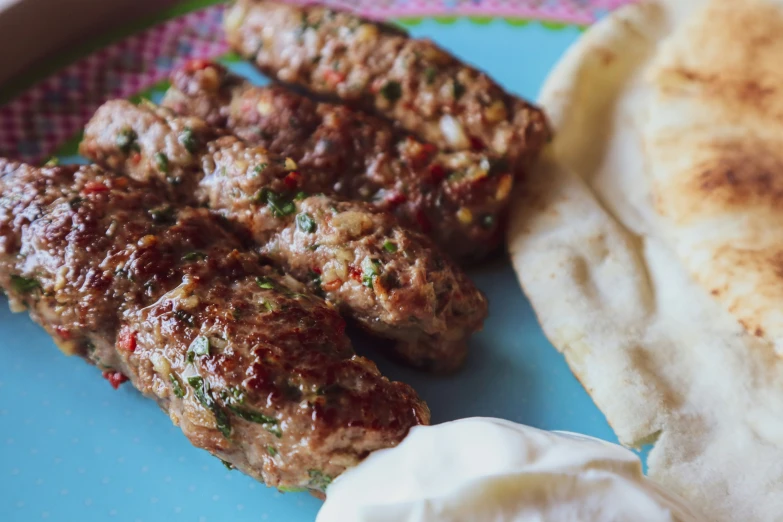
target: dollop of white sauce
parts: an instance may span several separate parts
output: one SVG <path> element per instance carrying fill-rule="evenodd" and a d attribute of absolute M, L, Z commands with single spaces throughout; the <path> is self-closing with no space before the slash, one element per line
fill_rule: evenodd
<path fill-rule="evenodd" d="M 617 445 L 574 434 L 547 432 L 498 419 L 472 418 L 429 427 L 415 427 L 397 448 L 375 452 L 359 465 L 343 474 L 327 489 L 327 499 L 317 517 L 317 522 L 580 522 L 696 522 L 702 520 L 676 496 L 663 490 L 643 475 L 641 463 L 635 454 Z"/>

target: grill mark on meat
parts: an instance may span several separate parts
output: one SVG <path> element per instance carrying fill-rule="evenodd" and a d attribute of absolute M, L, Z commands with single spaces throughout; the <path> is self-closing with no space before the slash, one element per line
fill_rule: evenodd
<path fill-rule="evenodd" d="M 375 450 L 396 445 L 413 425 L 429 422 L 429 410 L 409 387 L 383 378 L 373 363 L 354 354 L 344 333 L 344 321 L 331 306 L 242 247 L 217 218 L 204 209 L 185 208 L 159 215 L 168 202 L 165 188 L 110 174 L 95 166 L 36 168 L 0 159 L 0 283 L 16 310 L 28 309 L 32 317 L 47 330 L 66 353 L 80 356 L 99 367 L 116 387 L 127 377 L 143 394 L 156 400 L 193 443 L 271 486 L 323 490 L 325 477 L 334 477 Z"/>
<path fill-rule="evenodd" d="M 436 148 L 396 129 L 385 120 L 343 106 L 316 102 L 279 86 L 255 87 L 218 64 L 198 59 L 172 74 L 172 85 L 161 104 L 182 115 L 196 116 L 215 126 L 224 127 L 250 144 L 262 146 L 273 153 L 293 158 L 302 169 L 317 169 L 329 175 L 328 184 L 322 189 L 343 199 L 367 201 L 380 210 L 392 211 L 405 226 L 425 232 L 454 259 L 463 262 L 477 262 L 496 249 L 500 243 L 514 181 L 510 162 L 490 154 L 475 152 L 442 153 Z"/>
<path fill-rule="evenodd" d="M 329 186 L 330 175 L 319 170 L 302 170 L 292 160 L 276 156 L 259 147 L 250 147 L 232 135 L 217 137 L 202 119 L 177 117 L 170 111 L 147 104 L 139 107 L 119 99 L 102 106 L 88 125 L 80 151 L 86 156 L 113 169 L 121 169 L 140 180 L 175 180 L 167 186 L 181 202 L 204 204 L 249 230 L 265 257 L 333 302 L 340 310 L 373 333 L 396 341 L 396 353 L 409 363 L 437 371 L 453 371 L 465 359 L 467 336 L 480 329 L 487 312 L 487 301 L 466 275 L 424 236 L 400 226 L 393 214 L 378 212 L 364 202 L 340 202 L 331 197 L 296 195 L 317 193 Z M 136 135 L 133 152 L 118 145 L 118 136 Z M 166 155 L 165 169 L 156 158 L 160 153 Z M 287 181 L 295 173 L 296 185 L 292 187 Z M 394 244 L 395 250 L 384 248 L 387 243 Z"/>
<path fill-rule="evenodd" d="M 536 107 L 506 92 L 487 75 L 465 64 L 429 40 L 411 38 L 403 33 L 386 31 L 382 26 L 349 13 L 316 5 L 304 7 L 264 0 L 239 0 L 226 11 L 224 24 L 229 44 L 244 57 L 253 61 L 262 72 L 282 82 L 302 87 L 318 95 L 340 100 L 353 106 L 376 112 L 396 122 L 406 130 L 445 150 L 490 150 L 499 155 L 505 155 L 523 167 L 533 161 L 550 137 L 550 130 L 543 112 Z"/>

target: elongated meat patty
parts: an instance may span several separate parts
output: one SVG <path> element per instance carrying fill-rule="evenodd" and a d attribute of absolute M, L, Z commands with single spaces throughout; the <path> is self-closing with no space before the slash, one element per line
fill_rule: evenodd
<path fill-rule="evenodd" d="M 88 125 L 80 151 L 89 158 L 112 169 L 124 170 L 139 180 L 166 180 L 168 189 L 183 202 L 204 204 L 250 231 L 264 256 L 335 304 L 339 310 L 375 334 L 396 341 L 396 353 L 411 364 L 436 371 L 451 371 L 460 365 L 466 355 L 466 339 L 481 327 L 487 312 L 487 300 L 462 271 L 425 236 L 401 226 L 392 214 L 375 211 L 368 203 L 342 202 L 327 196 L 315 195 L 330 186 L 331 176 L 325 171 L 300 169 L 294 160 L 268 153 L 263 147 L 251 147 L 233 136 L 217 137 L 202 119 L 177 117 L 170 111 L 147 104 L 139 107 L 120 99 L 102 106 Z"/>
<path fill-rule="evenodd" d="M 353 354 L 340 316 L 324 300 L 309 293 L 301 284 L 264 264 L 224 228 L 220 218 L 203 209 L 173 209 L 164 195 L 166 191 L 91 166 L 38 168 L 0 160 L 0 283 L 17 312 L 28 308 L 32 317 L 48 331 L 66 354 L 83 357 L 103 371 L 115 387 L 128 378 L 138 390 L 157 401 L 193 443 L 272 487 L 323 490 L 330 480 L 374 450 L 396 445 L 414 425 L 428 422 L 429 411 L 408 386 L 387 381 L 370 361 Z"/>
<path fill-rule="evenodd" d="M 323 188 L 343 199 L 364 200 L 381 210 L 393 211 L 402 224 L 427 234 L 444 250 L 459 262 L 479 261 L 499 246 L 514 182 L 511 166 L 506 159 L 479 152 L 442 153 L 435 147 L 398 130 L 385 120 L 341 105 L 318 103 L 282 87 L 255 87 L 239 77 L 230 74 L 221 65 L 199 60 L 191 62 L 172 76 L 172 84 L 162 104 L 180 114 L 198 116 L 212 125 L 225 128 L 249 143 L 263 146 L 271 152 L 293 158 L 302 169 L 318 169 L 330 175 L 330 186 Z"/>
<path fill-rule="evenodd" d="M 465 64 L 430 41 L 411 38 L 400 30 L 362 19 L 352 14 L 316 5 L 305 7 L 264 0 L 238 0 L 226 12 L 224 25 L 229 43 L 238 52 L 255 63 L 261 71 L 282 82 L 301 86 L 319 95 L 341 100 L 354 106 L 374 111 L 395 121 L 406 130 L 445 150 L 489 150 L 524 166 L 534 159 L 551 134 L 543 111 L 507 93 L 487 75 Z"/>

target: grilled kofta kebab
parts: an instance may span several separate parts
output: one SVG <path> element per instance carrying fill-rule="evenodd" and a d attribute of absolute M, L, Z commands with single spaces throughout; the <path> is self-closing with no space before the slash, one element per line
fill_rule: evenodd
<path fill-rule="evenodd" d="M 50 333 L 64 352 L 81 356 L 102 369 L 115 386 L 128 377 L 135 387 L 158 402 L 193 443 L 270 486 L 322 491 L 331 479 L 374 450 L 397 445 L 412 426 L 428 422 L 429 412 L 410 387 L 384 379 L 372 362 L 353 354 L 340 315 L 322 299 L 309 293 L 300 283 L 262 264 L 257 254 L 242 250 L 241 242 L 224 229 L 220 218 L 203 209 L 172 210 L 162 190 L 150 190 L 150 185 L 107 173 L 96 166 L 37 168 L 0 160 L 0 284 L 17 310 L 28 309 L 32 317 Z"/>
<path fill-rule="evenodd" d="M 196 59 L 172 75 L 172 85 L 161 104 L 180 114 L 200 117 L 212 125 L 225 128 L 247 142 L 263 146 L 271 152 L 291 158 L 303 169 L 317 169 L 331 176 L 329 186 L 322 188 L 344 199 L 369 201 L 375 208 L 394 212 L 402 224 L 427 234 L 444 250 L 461 263 L 478 261 L 496 249 L 501 242 L 504 222 L 514 182 L 509 162 L 484 152 L 440 153 L 437 148 L 398 130 L 384 119 L 340 105 L 319 103 L 279 86 L 256 87 L 217 64 Z"/>
<path fill-rule="evenodd" d="M 139 107 L 120 99 L 103 105 L 87 126 L 80 151 L 89 158 L 112 169 L 125 171 L 137 179 L 168 180 L 168 186 L 184 203 L 205 204 L 250 232 L 265 257 L 322 294 L 342 312 L 376 335 L 396 341 L 396 354 L 415 366 L 442 372 L 455 370 L 465 358 L 467 337 L 480 329 L 487 312 L 487 300 L 464 273 L 424 235 L 401 226 L 392 214 L 379 212 L 362 202 L 343 202 L 327 196 L 313 195 L 330 187 L 331 175 L 316 169 L 300 170 L 293 159 L 274 155 L 259 147 L 252 147 L 233 136 L 218 137 L 203 120 L 193 117 L 178 117 L 171 111 L 148 104 Z"/>
<path fill-rule="evenodd" d="M 463 63 L 430 41 L 411 38 L 401 30 L 366 20 L 349 13 L 320 6 L 303 7 L 279 2 L 259 0 L 238 0 L 226 12 L 224 23 L 228 42 L 237 52 L 254 62 L 262 72 L 282 82 L 302 87 L 316 94 L 382 115 L 398 123 L 403 129 L 445 150 L 487 150 L 507 158 L 523 168 L 535 158 L 551 134 L 542 110 L 506 92 L 484 73 Z"/>

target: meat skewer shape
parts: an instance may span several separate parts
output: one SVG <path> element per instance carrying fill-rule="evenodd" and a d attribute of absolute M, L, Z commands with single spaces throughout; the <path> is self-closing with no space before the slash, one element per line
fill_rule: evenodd
<path fill-rule="evenodd" d="M 274 155 L 259 147 L 251 147 L 233 136 L 217 137 L 202 119 L 175 116 L 173 112 L 148 104 L 139 107 L 120 99 L 101 106 L 85 130 L 85 137 L 80 149 L 85 156 L 114 170 L 121 170 L 140 180 L 167 180 L 169 189 L 184 203 L 206 205 L 250 232 L 264 257 L 323 295 L 339 309 L 373 334 L 396 341 L 394 353 L 412 365 L 440 372 L 454 371 L 463 361 L 467 350 L 466 339 L 480 328 L 487 313 L 487 300 L 464 273 L 425 236 L 401 226 L 392 214 L 379 212 L 364 202 L 345 202 L 317 194 L 330 185 L 330 174 L 317 170 L 300 170 L 294 160 Z"/>
<path fill-rule="evenodd" d="M 225 128 L 247 142 L 267 148 L 270 152 L 291 158 L 303 169 L 317 169 L 331 176 L 330 186 L 323 189 L 345 199 L 367 201 L 380 210 L 393 212 L 404 225 L 427 234 L 454 259 L 463 263 L 480 261 L 501 244 L 507 209 L 515 182 L 510 163 L 485 152 L 442 153 L 435 147 L 398 130 L 386 120 L 345 106 L 317 102 L 280 86 L 256 87 L 217 64 L 202 60 L 194 60 L 173 74 L 171 87 L 161 104 L 182 115 L 199 117 L 216 127 Z"/>
<path fill-rule="evenodd" d="M 16 312 L 26 309 L 68 355 L 79 355 L 100 368 L 115 386 L 128 378 L 141 393 L 157 401 L 193 444 L 271 486 L 322 492 L 330 480 L 374 450 L 397 445 L 412 426 L 428 422 L 429 410 L 408 386 L 384 379 L 372 362 L 354 355 L 344 331 L 344 322 L 332 307 L 291 278 L 262 263 L 257 254 L 244 250 L 239 240 L 226 230 L 220 218 L 203 209 L 173 209 L 160 188 L 108 173 L 95 166 L 36 168 L 0 159 L 0 283 Z"/>
<path fill-rule="evenodd" d="M 511 95 L 485 74 L 465 64 L 429 40 L 411 38 L 402 30 L 363 19 L 350 13 L 315 5 L 303 7 L 280 2 L 260 0 L 238 0 L 226 12 L 224 24 L 228 42 L 239 54 L 254 62 L 261 71 L 278 81 L 302 87 L 317 95 L 342 101 L 353 106 L 378 113 L 396 122 L 404 129 L 444 150 L 489 150 L 523 167 L 535 158 L 550 136 L 548 124 L 542 111 L 521 99 Z"/>

